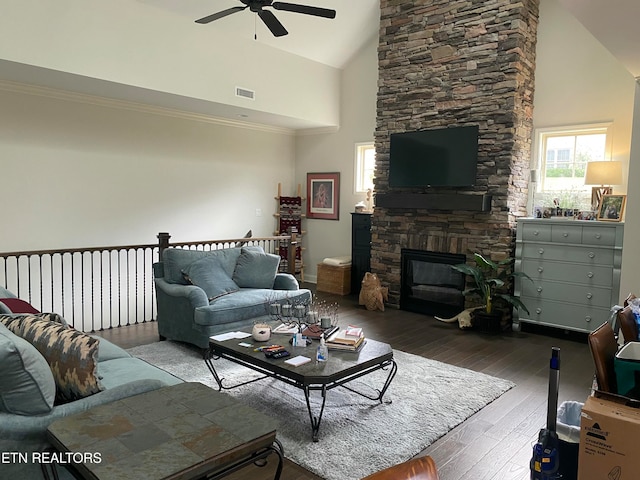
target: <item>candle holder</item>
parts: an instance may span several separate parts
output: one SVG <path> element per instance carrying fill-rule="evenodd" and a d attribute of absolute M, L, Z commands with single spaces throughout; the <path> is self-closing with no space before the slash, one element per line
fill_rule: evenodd
<path fill-rule="evenodd" d="M 298 334 L 302 332 L 303 326 L 307 326 L 310 322 L 308 315 L 309 311 L 309 301 L 292 300 L 288 298 L 284 300 L 279 300 L 271 299 L 268 303 L 268 309 L 269 315 L 273 321 L 279 321 L 287 327 L 291 327 L 296 326 Z"/>

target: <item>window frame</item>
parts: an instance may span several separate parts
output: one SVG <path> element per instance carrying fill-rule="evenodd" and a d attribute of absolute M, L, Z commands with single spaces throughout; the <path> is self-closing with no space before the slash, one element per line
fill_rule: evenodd
<path fill-rule="evenodd" d="M 546 140 L 551 137 L 562 136 L 576 136 L 590 134 L 605 134 L 605 143 L 604 156 L 603 160 L 608 161 L 612 160 L 612 122 L 595 123 L 575 125 L 568 125 L 553 127 L 543 127 L 535 129 L 535 140 L 533 144 L 532 158 L 534 163 L 531 167 L 537 174 L 535 185 L 535 193 L 541 193 L 545 191 L 544 188 L 545 169 L 547 160 L 545 148 Z"/>
<path fill-rule="evenodd" d="M 375 159 L 375 145 L 373 140 L 369 142 L 359 142 L 355 144 L 354 178 L 353 189 L 354 193 L 357 194 L 367 193 L 368 188 L 373 189 L 373 185 L 370 187 L 364 187 L 365 168 L 365 151 L 369 150 L 373 150 Z"/>

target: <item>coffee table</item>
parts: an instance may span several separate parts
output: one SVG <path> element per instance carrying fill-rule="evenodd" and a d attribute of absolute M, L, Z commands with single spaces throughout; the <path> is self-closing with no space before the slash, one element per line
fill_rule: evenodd
<path fill-rule="evenodd" d="M 238 344 L 243 342 L 237 339 L 232 339 L 220 341 L 211 339 L 207 350 L 204 355 L 206 363 L 220 389 L 231 389 L 269 377 L 273 378 L 303 390 L 311 425 L 313 442 L 317 442 L 319 438 L 319 431 L 328 391 L 338 387 L 342 387 L 371 400 L 382 403 L 385 394 L 397 372 L 397 365 L 393 358 L 393 350 L 388 344 L 368 339 L 359 352 L 338 351 L 330 350 L 328 362 L 315 362 L 316 342 L 307 347 L 294 347 L 288 344 L 288 337 L 273 335 L 267 344 L 275 343 L 285 346 L 290 353 L 290 357 L 278 359 L 267 359 L 263 353 Z M 221 358 L 234 362 L 261 373 L 261 377 L 232 385 L 226 385 L 215 369 L 214 361 Z M 351 381 L 381 369 L 387 369 L 390 371 L 376 397 L 356 390 L 347 385 Z M 320 391 L 322 396 L 321 406 L 317 415 L 312 411 L 310 396 L 312 391 Z M 298 355 L 312 357 L 311 362 L 298 366 L 287 365 L 284 361 Z"/>
<path fill-rule="evenodd" d="M 234 399 L 200 383 L 184 383 L 166 387 L 96 407 L 54 422 L 48 427 L 47 436 L 54 448 L 62 453 L 70 452 L 76 454 L 80 452 L 89 453 L 89 461 L 69 465 L 76 478 L 107 480 L 142 479 L 146 480 L 219 478 L 252 463 L 262 462 L 274 452 L 279 459 L 274 479 L 279 479 L 282 470 L 283 454 L 281 446 L 276 439 L 276 425 L 271 419 Z"/>

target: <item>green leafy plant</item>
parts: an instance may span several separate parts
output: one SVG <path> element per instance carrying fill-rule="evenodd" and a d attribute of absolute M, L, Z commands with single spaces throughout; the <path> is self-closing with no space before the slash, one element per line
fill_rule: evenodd
<path fill-rule="evenodd" d="M 496 263 L 477 253 L 474 256 L 474 265 L 464 264 L 453 265 L 452 268 L 460 272 L 473 278 L 476 286 L 463 291 L 463 295 L 478 295 L 484 303 L 485 311 L 492 314 L 495 299 L 500 299 L 517 308 L 529 313 L 529 311 L 522 301 L 517 296 L 512 295 L 508 292 L 509 282 L 512 278 L 519 277 L 533 281 L 525 272 L 515 272 L 513 269 L 514 258 L 507 258 Z"/>

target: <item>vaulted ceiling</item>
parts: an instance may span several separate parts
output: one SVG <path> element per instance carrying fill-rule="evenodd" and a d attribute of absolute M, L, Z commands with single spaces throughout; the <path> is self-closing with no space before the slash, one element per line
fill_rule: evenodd
<path fill-rule="evenodd" d="M 304 80 L 318 77 L 313 72 L 299 78 L 291 78 L 290 64 L 314 68 L 339 71 L 377 33 L 379 26 L 379 0 L 290 0 L 290 2 L 333 9 L 337 11 L 336 19 L 327 19 L 278 10 L 273 12 L 289 32 L 286 36 L 275 38 L 256 15 L 247 9 L 205 25 L 194 23 L 198 18 L 242 4 L 239 0 L 113 0 L 88 7 L 83 0 L 60 0 L 49 5 L 38 0 L 24 0 L 7 5 L 0 20 L 0 80 L 29 84 L 129 101 L 133 101 L 220 117 L 235 118 L 250 113 L 249 121 L 293 128 L 310 128 L 335 124 L 331 118 L 307 118 L 298 112 L 276 111 L 266 108 L 250 108 L 208 95 L 207 84 L 212 90 L 234 86 L 217 84 L 231 71 L 258 87 L 276 86 L 282 91 L 268 93 L 278 102 L 294 88 L 307 91 L 305 99 L 313 109 L 311 97 L 320 96 L 315 107 L 327 101 L 322 95 L 335 96 L 335 88 L 322 93 L 317 85 L 335 82 L 335 74 L 320 75 L 315 88 Z M 636 77 L 640 77 L 640 29 L 636 24 L 640 14 L 640 0 L 558 0 Z M 183 75 L 165 83 L 143 82 L 145 74 L 150 79 L 160 79 L 162 72 L 161 66 L 168 72 L 184 70 Z M 186 58 L 183 66 L 175 65 L 182 57 Z M 57 56 L 61 57 L 59 62 L 51 62 Z M 335 117 L 335 111 L 324 117 Z"/>

